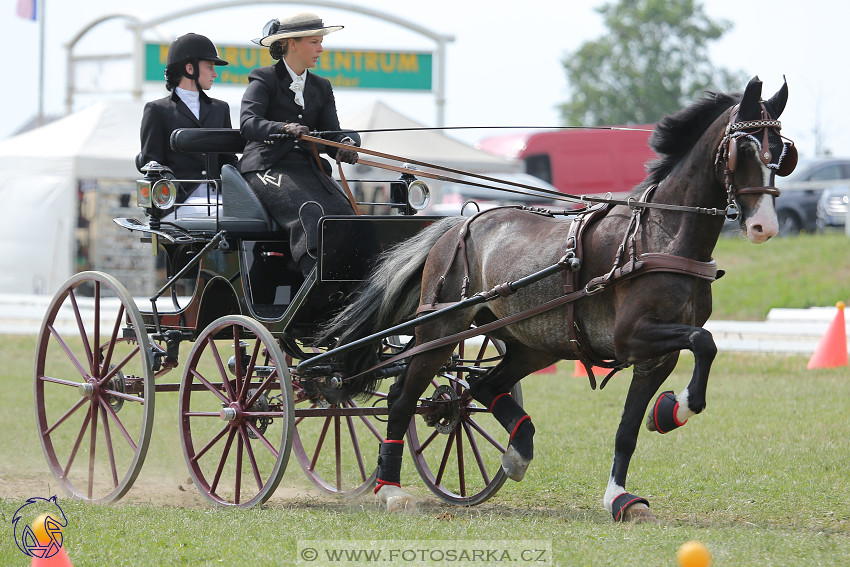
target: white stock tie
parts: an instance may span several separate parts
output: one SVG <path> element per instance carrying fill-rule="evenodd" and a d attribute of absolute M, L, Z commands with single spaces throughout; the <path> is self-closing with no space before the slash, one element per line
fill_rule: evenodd
<path fill-rule="evenodd" d="M 290 86 L 290 90 L 294 91 L 294 95 L 295 102 L 303 108 L 305 108 L 305 103 L 303 94 L 304 86 L 304 80 L 300 77 L 296 77 Z"/>

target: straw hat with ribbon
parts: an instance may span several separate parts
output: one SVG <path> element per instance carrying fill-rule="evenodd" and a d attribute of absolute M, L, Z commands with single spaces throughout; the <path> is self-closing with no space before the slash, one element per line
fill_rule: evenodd
<path fill-rule="evenodd" d="M 344 28 L 344 26 L 325 26 L 322 20 L 316 14 L 305 12 L 281 20 L 275 19 L 269 21 L 263 28 L 263 37 L 252 40 L 255 44 L 268 47 L 280 39 L 325 35 Z"/>

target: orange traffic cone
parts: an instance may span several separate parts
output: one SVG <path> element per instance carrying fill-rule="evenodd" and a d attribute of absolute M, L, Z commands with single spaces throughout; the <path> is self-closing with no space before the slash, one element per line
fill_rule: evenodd
<path fill-rule="evenodd" d="M 535 372 L 537 374 L 543 374 L 554 373 L 558 370 L 557 369 L 555 364 L 549 366 Z"/>
<path fill-rule="evenodd" d="M 588 375 L 585 367 L 580 361 L 576 360 L 575 363 L 574 377 L 587 377 Z M 607 375 L 610 371 L 610 369 L 596 366 L 592 366 L 591 368 L 594 375 L 603 377 Z"/>
<path fill-rule="evenodd" d="M 59 547 L 57 552 L 51 556 L 46 558 L 38 557 L 33 557 L 31 563 L 31 567 L 73 567 L 64 547 Z"/>
<path fill-rule="evenodd" d="M 846 366 L 848 363 L 848 354 L 844 312 L 845 302 L 839 302 L 835 305 L 838 309 L 838 313 L 830 324 L 807 365 L 807 369 L 820 368 L 831 368 L 841 366 Z"/>
<path fill-rule="evenodd" d="M 37 540 L 39 546 L 31 551 L 37 554 L 32 556 L 31 567 L 73 567 L 64 547 L 64 538 L 62 532 L 62 525 L 57 522 L 55 518 L 47 514 L 41 514 L 33 523 L 31 527 L 33 535 Z"/>

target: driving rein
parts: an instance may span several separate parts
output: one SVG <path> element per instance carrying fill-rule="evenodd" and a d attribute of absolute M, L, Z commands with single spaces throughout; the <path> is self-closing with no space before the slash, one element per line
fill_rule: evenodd
<path fill-rule="evenodd" d="M 773 131 L 787 142 L 783 144 L 783 154 L 780 158 L 780 165 L 776 173 L 781 176 L 788 175 L 797 164 L 797 150 L 792 141 L 780 135 L 781 121 L 771 119 L 762 101 L 761 106 L 762 119 L 749 121 L 736 122 L 740 105 L 732 108 L 728 125 L 716 153 L 715 166 L 723 161 L 724 184 L 727 190 L 727 206 L 723 209 L 649 202 L 632 198 L 621 200 L 611 198 L 610 193 L 604 198 L 570 194 L 456 169 L 364 148 L 357 148 L 358 152 L 393 161 L 402 162 L 404 167 L 360 159 L 357 163 L 372 167 L 439 180 L 527 195 L 521 191 L 444 176 L 411 168 L 411 166 L 419 166 L 467 176 L 502 185 L 506 185 L 550 195 L 556 200 L 585 203 L 593 203 L 648 208 L 722 216 L 730 220 L 737 220 L 739 212 L 737 197 L 743 194 L 768 194 L 777 196 L 781 193 L 773 184 L 773 173 L 770 180 L 771 185 L 756 187 L 736 187 L 733 178 L 736 169 L 738 154 L 738 139 L 743 136 L 754 137 L 762 131 L 760 159 L 767 166 L 773 157 L 769 149 L 768 132 Z M 351 146 L 305 134 L 301 139 L 314 145 L 321 144 L 337 148 L 351 149 Z M 342 164 L 337 160 L 341 183 L 350 199 L 352 194 L 342 170 Z"/>

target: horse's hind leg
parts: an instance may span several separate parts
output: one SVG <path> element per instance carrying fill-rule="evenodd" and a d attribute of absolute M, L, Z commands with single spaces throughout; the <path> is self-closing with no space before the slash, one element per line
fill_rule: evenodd
<path fill-rule="evenodd" d="M 406 372 L 390 389 L 388 398 L 389 408 L 386 438 L 380 447 L 378 463 L 377 485 L 375 491 L 380 501 L 386 505 L 387 511 L 405 510 L 410 511 L 415 510 L 415 498 L 401 489 L 400 478 L 405 433 L 414 414 L 421 395 L 425 392 L 432 378 L 450 357 L 456 345 L 451 345 L 413 356 Z"/>
<path fill-rule="evenodd" d="M 499 364 L 484 376 L 470 383 L 470 392 L 475 400 L 487 407 L 500 424 L 510 433 L 510 441 L 502 460 L 502 467 L 509 478 L 518 481 L 522 480 L 533 457 L 533 438 L 535 430 L 530 417 L 512 397 L 509 392 L 517 382 L 530 373 L 548 366 L 556 361 L 555 357 L 515 344 L 507 343 L 506 354 Z"/>

